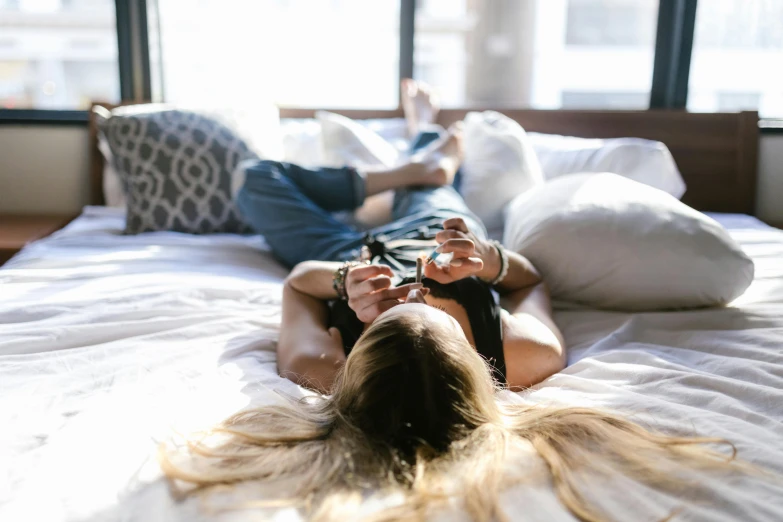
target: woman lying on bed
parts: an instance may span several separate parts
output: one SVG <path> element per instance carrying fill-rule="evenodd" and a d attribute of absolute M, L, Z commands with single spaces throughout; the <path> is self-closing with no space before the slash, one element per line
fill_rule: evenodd
<path fill-rule="evenodd" d="M 374 323 L 398 326 L 402 333 L 430 326 L 445 334 L 443 341 L 471 346 L 489 362 L 499 383 L 517 390 L 537 383 L 565 367 L 565 352 L 562 338 L 552 319 L 548 293 L 537 271 L 524 257 L 488 240 L 483 223 L 470 211 L 453 185 L 462 154 L 461 129 L 454 125 L 448 133 L 420 132 L 413 142 L 410 163 L 394 168 L 359 171 L 351 168 L 307 170 L 294 165 L 263 161 L 246 170 L 245 184 L 237 199 L 242 214 L 264 237 L 276 255 L 293 269 L 284 286 L 282 327 L 278 348 L 278 369 L 283 376 L 326 393 L 357 341 Z M 388 190 L 395 190 L 391 223 L 364 233 L 336 219 L 332 212 L 359 209 L 365 198 Z M 409 121 L 416 119 L 412 111 L 431 119 L 435 114 L 426 91 L 411 83 L 402 86 L 415 89 L 407 104 Z M 423 284 L 415 283 L 415 259 L 425 250 L 432 251 L 454 255 L 449 264 L 426 263 Z M 358 261 L 363 247 L 374 260 L 371 265 Z M 495 301 L 493 286 L 504 299 L 502 309 Z"/>
<path fill-rule="evenodd" d="M 351 168 L 307 170 L 297 166 L 263 161 L 249 169 L 238 202 L 243 214 L 262 233 L 278 257 L 294 267 L 284 286 L 282 327 L 278 347 L 278 365 L 281 375 L 331 395 L 319 399 L 237 413 L 213 432 L 230 437 L 215 444 L 209 438 L 190 445 L 196 468 L 176 466 L 164 451 L 162 463 L 167 475 L 203 486 L 255 479 L 282 485 L 295 503 L 317 509 L 308 513 L 315 518 L 339 517 L 340 508 L 372 491 L 404 494 L 405 502 L 382 512 L 381 521 L 424 517 L 433 505 L 457 497 L 475 520 L 503 519 L 497 503 L 503 488 L 526 477 L 525 467 L 504 465 L 511 459 L 530 460 L 531 450 L 545 461 L 560 500 L 581 521 L 604 518 L 578 491 L 577 471 L 615 470 L 679 493 L 684 486 L 682 467 L 726 468 L 725 460 L 698 444 L 716 440 L 657 436 L 622 418 L 590 409 L 498 405 L 494 393 L 499 388 L 524 389 L 565 367 L 564 341 L 552 318 L 547 290 L 537 270 L 523 257 L 487 240 L 486 232 L 452 185 L 460 159 L 460 130 L 454 127 L 445 135 L 420 134 L 410 163 L 395 169 L 359 172 Z M 330 212 L 360 207 L 365 196 L 395 188 L 393 222 L 366 235 L 337 220 Z M 426 264 L 423 285 L 411 281 L 418 253 L 437 245 L 439 252 L 454 254 L 449 264 Z M 417 94 L 416 84 L 403 83 L 407 107 L 432 115 L 426 92 Z M 372 265 L 357 261 L 363 247 L 371 253 Z M 492 287 L 503 297 L 503 308 L 495 303 Z"/>

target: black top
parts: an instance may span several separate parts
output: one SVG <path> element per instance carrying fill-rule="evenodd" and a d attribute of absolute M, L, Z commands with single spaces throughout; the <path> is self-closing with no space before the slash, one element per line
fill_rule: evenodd
<path fill-rule="evenodd" d="M 470 277 L 446 285 L 427 278 L 422 281 L 424 287 L 429 288 L 432 296 L 440 298 L 451 299 L 463 306 L 467 313 L 476 345 L 476 349 L 491 365 L 494 378 L 501 384 L 506 384 L 506 370 L 503 349 L 502 328 L 500 306 L 496 301 L 489 285 L 474 277 Z M 346 355 L 350 353 L 354 345 L 363 332 L 364 325 L 345 301 L 334 301 L 330 309 L 329 325 L 338 328 L 342 336 Z M 400 284 L 407 284 L 415 281 L 414 277 L 403 278 Z"/>

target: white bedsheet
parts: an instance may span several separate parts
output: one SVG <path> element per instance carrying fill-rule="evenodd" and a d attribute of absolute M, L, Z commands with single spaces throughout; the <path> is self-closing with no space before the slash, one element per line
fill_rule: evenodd
<path fill-rule="evenodd" d="M 120 521 L 209 520 L 219 517 L 202 509 L 198 499 L 179 503 L 171 499 L 154 460 L 155 445 L 175 428 L 183 431 L 209 425 L 244 406 L 277 400 L 273 388 L 295 395 L 303 391 L 275 374 L 274 345 L 279 325 L 280 283 L 286 271 L 268 256 L 260 237 L 194 236 L 169 233 L 121 236 L 122 216 L 113 210 L 89 206 L 83 215 L 64 230 L 25 249 L 0 272 L 0 521 Z M 569 368 L 523 395 L 505 394 L 503 399 L 609 407 L 656 426 L 690 430 L 734 440 L 742 457 L 783 474 L 783 233 L 744 216 L 720 216 L 756 263 L 756 279 L 746 294 L 729 308 L 686 312 L 629 314 L 570 309 L 558 310 L 556 318 L 569 344 Z M 686 501 L 649 491 L 642 509 L 627 492 L 640 486 L 623 481 L 591 489 L 591 494 L 620 520 L 652 520 L 678 505 L 684 508 L 675 520 L 783 520 L 783 486 L 748 478 L 718 481 L 716 492 Z M 543 483 L 514 488 L 504 496 L 509 514 L 520 520 L 573 520 Z M 257 520 L 254 511 L 233 511 L 219 516 L 227 520 Z M 296 518 L 291 511 L 277 512 L 275 520 Z"/>

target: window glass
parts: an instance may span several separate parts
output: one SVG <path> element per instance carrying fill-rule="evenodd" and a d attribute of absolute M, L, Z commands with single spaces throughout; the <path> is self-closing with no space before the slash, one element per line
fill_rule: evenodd
<path fill-rule="evenodd" d="M 445 106 L 504 106 L 508 107 L 644 109 L 648 107 L 652 75 L 658 0 L 520 0 L 516 1 L 484 0 L 420 0 L 417 4 L 415 41 L 415 76 L 440 88 Z"/>
<path fill-rule="evenodd" d="M 712 0 L 698 2 L 689 85 L 687 108 L 693 111 L 714 111 L 721 112 L 745 110 L 759 110 L 762 116 L 783 117 L 783 0 Z"/>
<path fill-rule="evenodd" d="M 159 34 L 150 36 L 151 47 L 158 47 L 160 55 L 159 69 L 153 76 L 156 98 L 179 103 L 228 102 L 236 105 L 259 100 L 271 100 L 283 106 L 341 108 L 395 108 L 399 101 L 399 0 L 157 0 L 157 11 L 150 18 Z M 153 51 L 153 67 L 157 60 Z"/>
<path fill-rule="evenodd" d="M 113 102 L 119 100 L 119 73 L 117 59 L 117 43 L 114 0 L 0 0 L 0 107 L 22 109 L 87 109 L 93 100 Z"/>

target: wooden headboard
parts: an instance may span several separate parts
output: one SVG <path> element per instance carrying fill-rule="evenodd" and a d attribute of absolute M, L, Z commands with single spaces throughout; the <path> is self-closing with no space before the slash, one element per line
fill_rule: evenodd
<path fill-rule="evenodd" d="M 753 215 L 755 211 L 758 140 L 758 112 L 722 113 L 690 113 L 682 111 L 596 111 L 495 109 L 518 121 L 527 131 L 594 138 L 637 137 L 660 141 L 667 145 L 676 161 L 687 186 L 683 202 L 701 211 L 730 212 Z M 91 204 L 103 204 L 102 180 L 103 159 L 97 147 L 97 135 L 91 112 Z M 331 111 L 356 119 L 403 117 L 402 110 L 335 110 Z M 488 110 L 484 109 L 443 109 L 437 122 L 445 126 L 463 118 L 469 110 Z M 313 118 L 316 110 L 304 109 L 281 109 L 280 118 Z M 109 108 L 114 106 L 107 104 L 99 104 Z"/>

